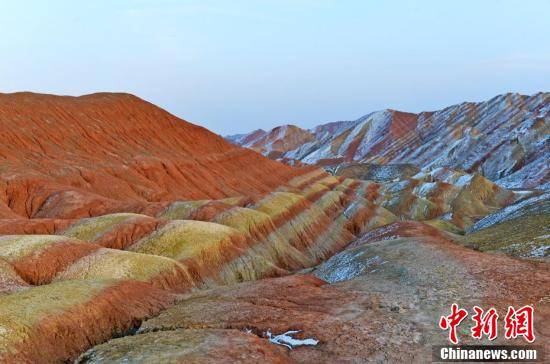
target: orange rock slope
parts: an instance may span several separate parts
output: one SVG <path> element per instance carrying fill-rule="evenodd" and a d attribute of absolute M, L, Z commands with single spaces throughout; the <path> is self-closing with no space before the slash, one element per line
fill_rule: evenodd
<path fill-rule="evenodd" d="M 102 93 L 76 97 L 57 96 L 27 93 L 0 94 L 0 218 L 31 217 L 59 217 L 63 218 L 82 217 L 124 210 L 140 211 L 146 202 L 159 202 L 177 199 L 221 198 L 246 193 L 265 193 L 289 179 L 296 171 L 279 163 L 269 161 L 258 154 L 232 145 L 204 128 L 188 123 L 149 103 L 129 94 Z"/>

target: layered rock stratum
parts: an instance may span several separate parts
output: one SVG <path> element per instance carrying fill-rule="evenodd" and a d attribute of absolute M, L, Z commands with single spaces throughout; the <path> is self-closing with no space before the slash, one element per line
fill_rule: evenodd
<path fill-rule="evenodd" d="M 535 308 L 537 341 L 548 348 L 550 309 L 550 269 L 548 263 L 549 197 L 537 175 L 537 189 L 511 189 L 475 169 L 463 170 L 443 166 L 426 168 L 410 163 L 387 166 L 331 160 L 330 173 L 317 166 L 292 167 L 230 143 L 203 128 L 190 124 L 130 94 L 105 94 L 71 97 L 22 93 L 0 95 L 0 362 L 46 363 L 75 361 L 83 363 L 113 362 L 250 363 L 421 362 L 431 361 L 431 345 L 446 344 L 447 334 L 437 327 L 438 316 L 447 314 L 451 303 L 498 307 L 531 305 Z M 257 147 L 271 158 L 284 158 L 286 151 L 317 141 L 316 131 L 295 134 L 296 128 L 284 127 L 276 131 L 284 140 L 264 135 Z M 297 340 L 304 339 L 312 345 L 286 347 L 274 338 L 288 332 Z M 337 133 L 338 123 L 321 128 L 327 133 Z M 477 343 L 462 332 L 459 339 L 465 343 Z M 530 121 L 518 121 L 511 116 L 515 123 L 531 128 Z M 411 116 L 398 119 L 408 125 Z M 501 338 L 496 343 L 510 343 Z"/>
<path fill-rule="evenodd" d="M 275 128 L 269 131 L 258 130 L 248 134 L 229 136 L 228 139 L 237 144 L 256 150 L 269 157 L 286 161 L 299 161 L 303 163 L 325 165 L 347 162 L 358 162 L 376 164 L 411 164 L 423 168 L 434 168 L 443 167 L 463 170 L 469 173 L 479 173 L 505 187 L 512 188 L 550 188 L 550 175 L 548 164 L 550 157 L 550 93 L 540 93 L 529 96 L 512 93 L 507 93 L 479 103 L 466 102 L 435 111 L 423 112 L 417 114 L 388 109 L 370 113 L 354 121 L 341 121 L 320 125 L 310 130 L 288 125 Z"/>
<path fill-rule="evenodd" d="M 0 217 L 51 218 L 78 218 L 124 210 L 141 211 L 149 202 L 163 202 L 178 199 L 222 198 L 247 193 L 264 193 L 276 187 L 295 172 L 290 168 L 267 160 L 249 151 L 234 147 L 218 136 L 201 127 L 185 122 L 157 107 L 129 94 L 95 94 L 79 97 L 65 97 L 27 93 L 0 94 L 0 159 L 2 166 L 0 173 Z"/>

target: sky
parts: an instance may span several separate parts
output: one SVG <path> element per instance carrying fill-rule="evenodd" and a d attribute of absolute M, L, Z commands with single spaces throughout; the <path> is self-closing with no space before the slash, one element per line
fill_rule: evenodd
<path fill-rule="evenodd" d="M 533 93 L 550 90 L 550 0 L 395 1 L 341 0 L 199 0 L 104 0 L 92 1 L 52 0 L 48 1 L 0 0 L 0 92 L 28 91 L 68 95 L 77 95 L 107 91 L 131 93 L 156 104 L 178 116 L 222 135 L 238 133 L 290 123 L 309 128 L 322 123 L 339 120 L 353 120 L 372 111 L 388 108 L 414 112 L 437 109 L 465 101 L 481 101 L 506 92 Z"/>

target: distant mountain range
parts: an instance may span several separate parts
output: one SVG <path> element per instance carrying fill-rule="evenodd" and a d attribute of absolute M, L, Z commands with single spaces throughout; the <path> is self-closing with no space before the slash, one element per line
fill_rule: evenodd
<path fill-rule="evenodd" d="M 417 114 L 388 109 L 370 113 L 354 121 L 339 121 L 321 125 L 311 129 L 305 129 L 292 125 L 279 126 L 269 131 L 259 130 L 246 134 L 227 136 L 228 141 L 253 149 L 270 158 L 293 164 L 297 162 L 308 164 L 328 165 L 354 161 L 377 164 L 413 164 L 425 169 L 441 167 L 464 170 L 469 173 L 477 172 L 507 188 L 550 188 L 550 169 L 547 163 L 550 159 L 550 93 L 542 92 L 529 96 L 513 93 L 507 93 L 479 103 L 467 102 L 447 107 L 439 111 L 422 112 Z"/>

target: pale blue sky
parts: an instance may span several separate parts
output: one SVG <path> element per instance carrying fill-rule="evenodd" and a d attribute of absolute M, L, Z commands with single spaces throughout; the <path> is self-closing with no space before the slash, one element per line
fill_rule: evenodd
<path fill-rule="evenodd" d="M 509 91 L 528 93 L 550 90 L 550 0 L 397 1 L 275 0 L 224 1 L 116 0 L 92 1 L 57 0 L 45 1 L 0 1 L 0 92 L 29 91 L 76 95 L 101 91 L 121 91 L 133 93 L 158 105 L 179 116 L 222 134 L 242 132 L 288 123 L 309 127 L 328 121 L 355 119 L 371 111 L 389 107 L 409 111 L 433 110 L 464 101 L 478 101 Z"/>

